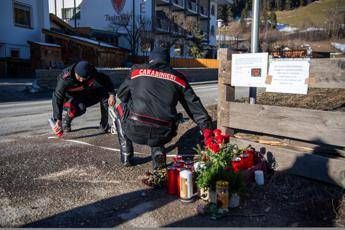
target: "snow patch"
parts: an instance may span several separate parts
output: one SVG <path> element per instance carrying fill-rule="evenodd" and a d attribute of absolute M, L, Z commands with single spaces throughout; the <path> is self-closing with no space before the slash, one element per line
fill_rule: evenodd
<path fill-rule="evenodd" d="M 335 48 L 339 50 L 343 53 L 345 53 L 345 44 L 337 43 L 332 42 L 331 45 Z"/>

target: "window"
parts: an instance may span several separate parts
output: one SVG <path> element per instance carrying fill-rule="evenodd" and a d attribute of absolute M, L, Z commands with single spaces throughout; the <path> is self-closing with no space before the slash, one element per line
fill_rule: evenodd
<path fill-rule="evenodd" d="M 215 5 L 212 4 L 211 9 L 211 15 L 214 16 L 215 16 Z"/>
<path fill-rule="evenodd" d="M 76 13 L 75 18 L 74 17 L 74 9 L 73 7 L 71 8 L 63 8 L 61 9 L 62 17 L 63 20 L 68 20 L 75 19 L 76 17 L 76 19 L 80 19 L 80 7 L 76 7 Z"/>
<path fill-rule="evenodd" d="M 14 22 L 15 26 L 23 27 L 28 28 L 32 28 L 31 20 L 31 16 L 32 12 L 31 11 L 31 7 L 17 2 L 14 2 L 13 15 L 14 13 Z"/>
<path fill-rule="evenodd" d="M 12 59 L 13 58 L 19 58 L 20 56 L 20 50 L 18 49 L 11 49 L 10 51 Z"/>

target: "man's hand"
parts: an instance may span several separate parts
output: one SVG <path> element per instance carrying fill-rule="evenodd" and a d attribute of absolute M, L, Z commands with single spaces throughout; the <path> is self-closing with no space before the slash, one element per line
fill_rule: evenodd
<path fill-rule="evenodd" d="M 108 102 L 109 107 L 110 106 L 114 106 L 116 102 L 115 96 L 111 94 L 110 96 L 109 94 Z"/>

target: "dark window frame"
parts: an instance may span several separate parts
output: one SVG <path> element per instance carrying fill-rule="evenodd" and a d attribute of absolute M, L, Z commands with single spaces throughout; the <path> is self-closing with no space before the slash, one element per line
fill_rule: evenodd
<path fill-rule="evenodd" d="M 13 21 L 15 26 L 18 27 L 30 29 L 33 29 L 33 15 L 32 6 L 21 2 L 15 1 L 13 1 Z M 27 24 L 22 24 L 17 22 L 16 19 L 16 9 L 17 9 L 29 12 L 29 23 Z"/>
<path fill-rule="evenodd" d="M 20 58 L 20 49 L 18 48 L 11 48 L 10 51 L 10 57 L 13 58 Z M 18 55 L 13 55 L 12 51 L 13 52 L 17 52 Z"/>

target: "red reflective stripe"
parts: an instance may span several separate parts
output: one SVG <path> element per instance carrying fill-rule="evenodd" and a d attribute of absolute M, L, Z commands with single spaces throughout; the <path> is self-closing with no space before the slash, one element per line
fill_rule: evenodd
<path fill-rule="evenodd" d="M 84 90 L 85 88 L 85 86 L 83 85 L 81 85 L 79 86 L 67 88 L 67 91 L 71 92 L 80 91 Z M 85 84 L 90 87 L 95 81 L 96 79 L 94 78 L 92 78 L 88 80 Z"/>
<path fill-rule="evenodd" d="M 124 115 L 124 112 L 122 107 L 120 103 L 116 108 L 119 113 L 119 114 L 121 117 L 121 119 Z"/>
<path fill-rule="evenodd" d="M 70 118 L 74 118 L 76 114 L 76 109 L 73 105 L 73 104 L 69 102 L 65 102 L 67 103 L 64 103 L 64 107 L 67 108 L 69 108 L 68 114 Z"/>
<path fill-rule="evenodd" d="M 67 91 L 72 92 L 78 91 L 80 91 L 84 90 L 84 86 L 79 86 L 75 87 L 67 88 L 66 92 Z"/>
<path fill-rule="evenodd" d="M 90 86 L 94 83 L 96 79 L 94 78 L 92 78 L 85 83 L 89 86 Z"/>
<path fill-rule="evenodd" d="M 131 79 L 135 79 L 135 78 L 144 76 L 157 78 L 160 79 L 171 81 L 183 87 L 184 88 L 186 87 L 186 83 L 184 80 L 177 76 L 169 73 L 163 72 L 158 71 L 149 69 L 136 69 L 131 72 Z"/>

